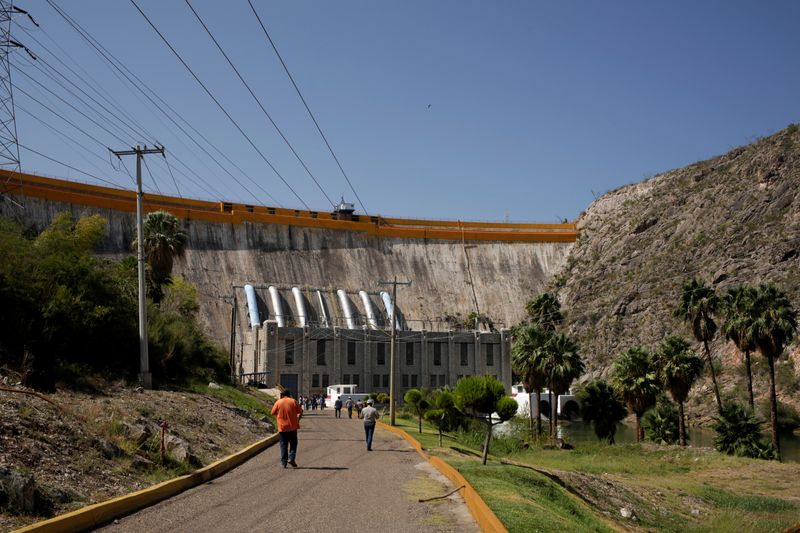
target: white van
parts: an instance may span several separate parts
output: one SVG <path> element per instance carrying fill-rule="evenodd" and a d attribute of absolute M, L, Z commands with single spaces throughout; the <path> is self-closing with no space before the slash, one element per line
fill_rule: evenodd
<path fill-rule="evenodd" d="M 359 400 L 366 401 L 370 395 L 369 393 L 360 393 L 356 392 L 358 386 L 353 384 L 339 384 L 337 385 L 332 385 L 327 388 L 326 399 L 326 407 L 333 407 L 334 403 L 337 399 L 341 398 L 343 405 L 350 397 L 354 403 Z"/>

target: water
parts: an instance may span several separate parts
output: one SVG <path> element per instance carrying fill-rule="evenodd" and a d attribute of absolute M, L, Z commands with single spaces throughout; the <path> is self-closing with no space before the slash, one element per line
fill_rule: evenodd
<path fill-rule="evenodd" d="M 560 422 L 560 433 L 567 442 L 578 442 L 597 439 L 591 426 L 580 422 Z M 782 459 L 783 461 L 800 462 L 800 436 L 796 433 L 784 433 L 779 435 Z M 713 441 L 715 434 L 712 430 L 698 427 L 689 427 L 689 445 L 703 447 L 713 447 Z M 618 424 L 615 439 L 618 444 L 635 442 L 635 432 L 634 427 L 624 424 Z M 765 435 L 765 440 L 769 440 L 769 435 Z"/>

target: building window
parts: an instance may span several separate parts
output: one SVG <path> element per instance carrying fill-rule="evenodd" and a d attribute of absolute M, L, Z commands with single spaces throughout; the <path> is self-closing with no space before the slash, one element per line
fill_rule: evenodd
<path fill-rule="evenodd" d="M 445 374 L 441 374 L 440 376 L 439 374 L 439 387 L 444 387 L 445 385 L 446 376 Z"/>
<path fill-rule="evenodd" d="M 494 345 L 492 344 L 487 344 L 486 347 L 486 366 L 494 366 Z"/>
<path fill-rule="evenodd" d="M 377 343 L 377 365 L 386 365 L 386 343 Z"/>
<path fill-rule="evenodd" d="M 350 375 L 348 374 L 343 374 L 342 378 L 343 380 L 343 384 L 351 384 L 350 377 Z"/>
<path fill-rule="evenodd" d="M 329 385 L 329 375 L 327 374 L 322 374 L 322 385 L 320 385 L 324 388 L 327 388 Z"/>
<path fill-rule="evenodd" d="M 317 340 L 317 365 L 322 365 L 322 366 L 326 365 L 326 340 Z"/>
<path fill-rule="evenodd" d="M 442 344 L 443 343 L 437 342 L 433 344 L 433 362 L 434 366 L 441 366 Z"/>
<path fill-rule="evenodd" d="M 286 339 L 284 344 L 285 348 L 284 347 L 285 355 L 285 365 L 294 365 L 294 339 Z"/>
<path fill-rule="evenodd" d="M 404 388 L 408 388 L 409 386 L 409 375 L 407 374 L 403 374 L 402 377 L 402 387 Z"/>
<path fill-rule="evenodd" d="M 433 388 L 437 387 L 437 380 L 438 376 L 435 374 L 431 374 L 430 377 L 430 387 Z"/>
<path fill-rule="evenodd" d="M 406 365 L 414 365 L 414 345 L 411 343 L 407 343 L 405 348 L 406 352 Z"/>
<path fill-rule="evenodd" d="M 353 341 L 348 341 L 347 346 L 347 365 L 356 365 L 356 343 Z"/>
<path fill-rule="evenodd" d="M 360 374 L 353 374 L 352 377 L 352 384 L 359 386 L 360 384 Z"/>
<path fill-rule="evenodd" d="M 418 385 L 418 376 L 417 374 L 413 374 L 409 377 L 411 377 L 411 387 L 417 387 Z"/>
<path fill-rule="evenodd" d="M 384 374 L 382 378 L 382 387 L 384 388 L 388 388 L 389 386 L 390 379 L 390 375 L 388 374 Z"/>
<path fill-rule="evenodd" d="M 463 366 L 467 366 L 468 364 L 468 344 L 466 343 L 461 343 L 460 346 L 460 365 Z"/>
<path fill-rule="evenodd" d="M 373 374 L 372 378 L 372 385 L 373 389 L 376 389 L 380 387 L 380 377 L 382 377 L 378 374 Z"/>
<path fill-rule="evenodd" d="M 312 388 L 316 388 L 319 387 L 319 374 L 312 374 Z"/>

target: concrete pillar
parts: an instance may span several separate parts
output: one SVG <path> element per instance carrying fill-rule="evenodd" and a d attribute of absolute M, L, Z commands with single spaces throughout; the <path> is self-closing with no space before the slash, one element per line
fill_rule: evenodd
<path fill-rule="evenodd" d="M 454 334 L 452 330 L 448 332 L 447 355 L 446 353 L 447 361 L 447 374 L 446 381 L 451 388 L 455 388 L 456 384 L 457 374 L 456 360 L 457 356 L 455 353 L 455 349 Z"/>
<path fill-rule="evenodd" d="M 428 388 L 433 389 L 430 382 L 430 376 L 432 373 L 432 366 L 430 363 L 430 356 L 428 352 L 427 333 L 424 329 L 421 331 L 420 342 L 420 357 L 419 361 L 420 385 Z"/>
<path fill-rule="evenodd" d="M 361 391 L 374 392 L 372 384 L 372 367 L 371 348 L 369 328 L 365 325 L 362 330 L 363 334 L 363 341 L 361 344 L 362 370 L 362 376 Z M 359 357 L 358 345 L 357 347 L 356 357 Z"/>

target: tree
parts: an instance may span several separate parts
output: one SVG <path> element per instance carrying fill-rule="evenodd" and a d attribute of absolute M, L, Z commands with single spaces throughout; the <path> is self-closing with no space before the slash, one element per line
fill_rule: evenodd
<path fill-rule="evenodd" d="M 703 361 L 692 352 L 689 342 L 678 336 L 669 336 L 664 339 L 659 350 L 656 355 L 656 362 L 659 380 L 670 394 L 674 401 L 678 403 L 678 425 L 679 441 L 681 446 L 686 446 L 686 437 L 684 405 L 691 387 L 700 375 L 704 365 Z"/>
<path fill-rule="evenodd" d="M 741 285 L 729 289 L 722 299 L 722 306 L 726 319 L 722 326 L 722 330 L 728 339 L 732 341 L 743 354 L 747 381 L 750 409 L 754 410 L 754 398 L 750 354 L 757 349 L 753 337 L 753 306 L 757 292 L 754 287 Z"/>
<path fill-rule="evenodd" d="M 551 330 L 555 330 L 556 326 L 562 322 L 563 318 L 559 301 L 552 293 L 544 293 L 529 301 L 526 305 L 526 310 L 531 320 L 532 321 L 541 325 L 545 328 Z"/>
<path fill-rule="evenodd" d="M 459 419 L 464 417 L 456 408 L 454 392 L 447 388 L 443 388 L 433 392 L 430 402 L 431 406 L 424 414 L 424 418 L 435 426 L 438 431 L 438 439 L 439 447 L 442 447 L 442 437 L 444 431 L 450 430 L 459 425 Z"/>
<path fill-rule="evenodd" d="M 708 286 L 701 280 L 694 279 L 684 284 L 679 305 L 674 311 L 674 315 L 690 325 L 693 334 L 697 341 L 703 343 L 706 360 L 710 370 L 718 411 L 722 409 L 722 404 L 714 366 L 709 347 L 709 343 L 715 336 L 717 329 L 713 316 L 717 311 L 719 304 L 719 300 L 713 287 Z"/>
<path fill-rule="evenodd" d="M 623 398 L 628 407 L 636 416 L 636 430 L 637 442 L 641 441 L 644 437 L 641 425 L 641 419 L 644 413 L 651 407 L 655 405 L 657 396 L 660 390 L 657 373 L 650 353 L 640 347 L 633 347 L 620 354 L 615 362 L 612 377 L 614 385 Z"/>
<path fill-rule="evenodd" d="M 552 332 L 544 328 L 539 324 L 523 322 L 513 329 L 512 366 L 513 371 L 520 376 L 529 397 L 529 423 L 531 438 L 534 439 L 533 412 L 534 408 L 533 397 L 534 391 L 536 396 L 536 435 L 541 435 L 541 391 L 547 382 L 547 375 L 544 366 L 549 343 L 553 336 Z"/>
<path fill-rule="evenodd" d="M 761 284 L 757 289 L 753 307 L 753 320 L 752 329 L 754 342 L 760 352 L 768 361 L 770 373 L 770 396 L 771 410 L 772 444 L 775 450 L 777 459 L 781 459 L 778 435 L 777 400 L 775 381 L 775 359 L 781 355 L 786 347 L 791 341 L 797 329 L 797 322 L 796 313 L 785 292 L 779 289 L 774 284 Z"/>
<path fill-rule="evenodd" d="M 516 414 L 517 404 L 513 398 L 505 395 L 505 387 L 501 382 L 490 376 L 469 376 L 459 380 L 455 391 L 456 405 L 461 411 L 473 417 L 486 425 L 486 436 L 484 446 L 482 464 L 486 464 L 488 456 L 493 426 L 508 420 Z M 497 415 L 498 421 L 493 420 L 493 413 Z"/>
<path fill-rule="evenodd" d="M 776 454 L 776 450 L 772 449 L 761 440 L 760 421 L 751 410 L 738 403 L 728 402 L 716 418 L 714 416 L 712 427 L 716 433 L 714 440 L 715 448 L 719 451 L 731 455 L 767 459 L 772 459 Z"/>
<path fill-rule="evenodd" d="M 664 395 L 660 395 L 656 403 L 655 408 L 649 410 L 643 419 L 643 425 L 646 429 L 648 439 L 659 444 L 666 445 L 674 444 L 679 441 L 680 437 L 679 429 L 679 413 L 674 404 L 669 398 Z"/>
<path fill-rule="evenodd" d="M 574 340 L 564 334 L 555 334 L 548 345 L 547 354 L 544 364 L 547 376 L 551 400 L 551 437 L 555 439 L 557 431 L 557 409 L 558 395 L 568 392 L 570 385 L 584 372 L 584 364 L 578 351 L 578 347 Z M 555 401 L 552 400 L 555 395 Z"/>
<path fill-rule="evenodd" d="M 159 303 L 163 297 L 165 285 L 169 285 L 171 281 L 171 274 L 175 258 L 183 256 L 188 239 L 187 234 L 181 229 L 179 220 L 173 215 L 164 211 L 156 211 L 147 214 L 143 222 L 144 244 L 145 258 L 150 267 L 150 275 L 152 284 L 150 293 L 155 303 Z M 134 240 L 133 244 L 134 250 L 138 249 L 138 241 Z"/>
<path fill-rule="evenodd" d="M 407 405 L 410 406 L 413 411 L 418 418 L 419 426 L 419 433 L 422 433 L 422 421 L 424 413 L 431 406 L 426 391 L 418 389 L 409 389 L 404 396 L 404 400 Z"/>
<path fill-rule="evenodd" d="M 597 380 L 589 383 L 579 394 L 583 421 L 593 425 L 594 431 L 599 440 L 605 440 L 610 444 L 614 444 L 617 424 L 627 416 L 627 411 L 618 392 L 606 382 L 601 380 Z"/>

